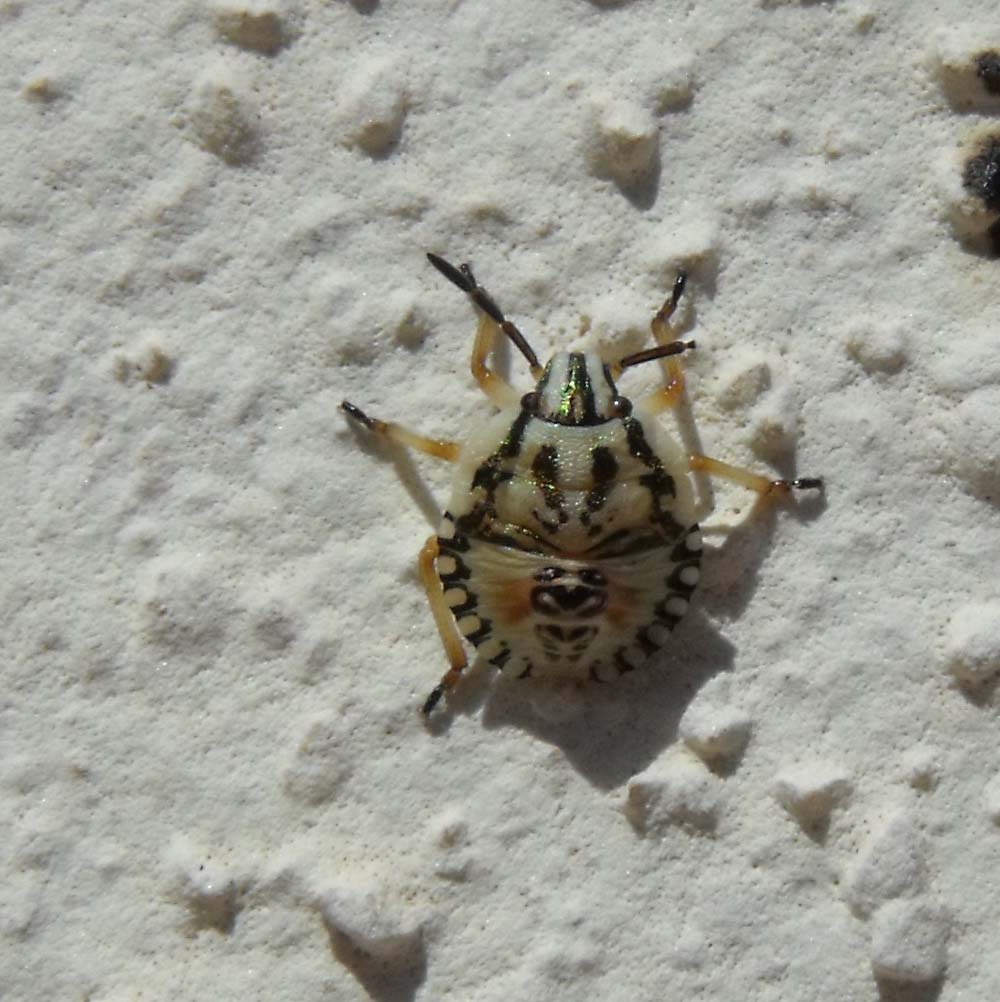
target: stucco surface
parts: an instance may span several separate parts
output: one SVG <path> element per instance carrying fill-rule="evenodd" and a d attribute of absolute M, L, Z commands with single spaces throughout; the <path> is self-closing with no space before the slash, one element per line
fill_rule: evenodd
<path fill-rule="evenodd" d="M 1000 998 L 996 927 L 1000 841 L 1000 759 L 995 678 L 1000 671 L 1000 339 L 1000 275 L 987 228 L 996 219 L 1000 106 L 986 53 L 1000 45 L 993 4 L 966 2 L 490 2 L 24 3 L 0 2 L 3 39 L 0 183 L 0 512 L 3 518 L 0 690 L 0 993 L 6 999 L 524 1000 L 946 1002 Z M 715 457 L 781 475 L 822 475 L 824 494 L 755 509 L 745 490 L 718 488 L 698 600 L 663 657 L 615 685 L 547 688 L 474 670 L 429 727 L 418 709 L 446 665 L 417 577 L 415 558 L 448 495 L 448 466 L 381 447 L 337 412 L 342 398 L 435 436 L 461 439 L 492 411 L 467 371 L 475 320 L 471 306 L 425 262 L 425 250 L 467 262 L 542 356 L 571 346 L 618 356 L 648 345 L 648 322 L 681 267 L 691 276 L 679 323 L 696 343 L 679 431 Z M 500 368 L 527 390 L 522 359 L 502 351 Z M 630 394 L 652 387 L 650 365 L 628 374 Z"/>

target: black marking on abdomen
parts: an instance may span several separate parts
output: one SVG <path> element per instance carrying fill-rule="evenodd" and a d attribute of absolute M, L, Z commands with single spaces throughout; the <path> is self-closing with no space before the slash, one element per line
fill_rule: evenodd
<path fill-rule="evenodd" d="M 637 633 L 636 640 L 643 653 L 647 658 L 652 656 L 655 653 L 660 650 L 660 645 L 649 638 L 647 631 L 644 627 Z"/>
<path fill-rule="evenodd" d="M 496 454 L 502 458 L 514 458 L 519 454 L 525 430 L 533 415 L 529 410 L 523 409 L 513 423 L 510 429 L 497 450 Z"/>
<path fill-rule="evenodd" d="M 657 620 L 667 627 L 668 630 L 672 630 L 680 621 L 683 615 L 677 615 L 666 610 L 666 602 L 673 596 L 669 596 L 665 599 L 654 606 L 653 613 Z"/>
<path fill-rule="evenodd" d="M 686 530 L 664 505 L 676 497 L 676 485 L 672 477 L 666 472 L 660 459 L 654 453 L 646 440 L 641 421 L 630 416 L 623 419 L 628 446 L 631 454 L 642 461 L 650 471 L 639 478 L 639 483 L 649 491 L 652 509 L 650 520 L 662 529 L 665 538 L 674 539 Z"/>
<path fill-rule="evenodd" d="M 590 625 L 564 626 L 552 623 L 540 623 L 535 625 L 535 632 L 543 644 L 564 646 L 571 645 L 570 650 L 575 652 L 585 650 L 598 634 L 598 628 Z"/>
<path fill-rule="evenodd" d="M 532 463 L 531 469 L 535 482 L 541 490 L 547 507 L 556 513 L 560 524 L 568 520 L 565 510 L 565 496 L 559 485 L 559 460 L 558 451 L 553 445 L 543 445 L 539 449 Z M 558 530 L 558 525 L 554 526 L 550 523 L 542 522 L 547 531 L 554 532 Z"/>
<path fill-rule="evenodd" d="M 607 606 L 607 594 L 605 590 L 592 588 L 582 585 L 551 584 L 533 587 L 531 594 L 531 604 L 533 609 L 540 614 L 551 616 L 569 615 L 579 618 L 588 618 L 601 614 Z"/>
<path fill-rule="evenodd" d="M 478 598 L 470 592 L 465 591 L 465 600 L 460 604 L 451 608 L 451 612 L 456 620 L 471 613 L 475 613 L 478 607 Z"/>
<path fill-rule="evenodd" d="M 496 508 L 492 493 L 488 493 L 486 499 L 475 502 L 471 510 L 456 520 L 456 527 L 464 535 L 471 535 L 483 531 L 483 525 L 496 519 Z"/>
<path fill-rule="evenodd" d="M 657 500 L 664 497 L 672 500 L 676 495 L 676 488 L 673 478 L 666 473 L 661 466 L 638 478 L 638 482 L 649 490 Z"/>
<path fill-rule="evenodd" d="M 685 563 L 676 566 L 666 581 L 667 586 L 675 592 L 686 598 L 690 596 L 698 585 L 696 584 L 688 584 L 682 580 L 682 572 L 686 569 L 692 567 L 698 569 L 701 561 L 688 559 Z"/>
<path fill-rule="evenodd" d="M 480 626 L 474 631 L 465 635 L 466 639 L 475 646 L 477 647 L 491 636 L 492 632 L 492 622 L 479 616 L 480 620 Z"/>
<path fill-rule="evenodd" d="M 637 534 L 633 529 L 621 529 L 610 534 L 585 552 L 588 560 L 597 560 L 634 555 L 665 547 L 665 541 L 662 535 L 649 532 L 642 534 Z"/>
<path fill-rule="evenodd" d="M 609 486 L 614 480 L 618 472 L 618 464 L 611 449 L 605 446 L 596 446 L 591 453 L 591 474 L 595 484 L 588 493 L 586 504 L 589 511 L 597 511 L 606 503 Z"/>
<path fill-rule="evenodd" d="M 468 551 L 470 545 L 468 539 L 462 535 L 458 534 L 455 528 L 455 520 L 449 511 L 445 511 L 443 518 L 444 521 L 452 525 L 453 536 L 443 536 L 439 534 L 437 538 L 440 551 L 452 555 Z"/>
<path fill-rule="evenodd" d="M 670 556 L 671 561 L 677 563 L 695 558 L 700 559 L 700 550 L 691 549 L 688 543 L 688 538 L 692 532 L 698 531 L 698 525 L 696 524 L 688 527 L 684 536 L 673 549 Z"/>
<path fill-rule="evenodd" d="M 495 517 L 496 509 L 494 496 L 498 487 L 513 476 L 513 472 L 509 467 L 509 461 L 516 458 L 520 452 L 526 427 L 532 418 L 530 410 L 522 409 L 496 450 L 475 469 L 470 485 L 470 491 L 483 491 L 483 497 L 475 502 L 471 511 L 457 519 L 456 524 L 459 530 L 465 533 L 473 533 L 480 529 L 483 523 Z"/>
<path fill-rule="evenodd" d="M 497 669 L 502 670 L 511 657 L 511 652 L 509 648 L 505 647 L 499 653 L 489 660 L 489 663 L 497 668 Z"/>
<path fill-rule="evenodd" d="M 650 520 L 661 527 L 666 537 L 672 539 L 680 535 L 686 535 L 685 528 L 664 505 L 676 497 L 676 486 L 672 477 L 661 468 L 655 469 L 639 478 L 638 482 L 649 490 L 652 509 Z"/>
<path fill-rule="evenodd" d="M 455 563 L 455 570 L 449 573 L 445 574 L 438 571 L 438 576 L 442 583 L 447 587 L 457 585 L 467 580 L 471 577 L 471 572 L 458 556 L 456 552 L 449 551 L 445 555 L 449 556 Z M 442 542 L 439 538 L 439 549 L 444 550 L 440 543 Z"/>
<path fill-rule="evenodd" d="M 619 648 L 614 655 L 614 661 L 620 675 L 622 675 L 635 670 L 636 666 L 630 663 L 625 656 L 625 648 Z"/>
<path fill-rule="evenodd" d="M 639 459 L 648 467 L 652 469 L 662 465 L 646 441 L 644 432 L 641 422 L 633 416 L 627 416 L 622 419 L 626 434 L 626 439 L 631 455 Z"/>

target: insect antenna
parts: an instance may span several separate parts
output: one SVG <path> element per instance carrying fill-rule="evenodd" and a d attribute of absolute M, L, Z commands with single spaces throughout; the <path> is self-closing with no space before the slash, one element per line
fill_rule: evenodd
<path fill-rule="evenodd" d="M 541 367 L 536 354 L 518 328 L 508 320 L 488 292 L 477 283 L 469 265 L 464 263 L 457 268 L 442 258 L 428 251 L 427 257 L 431 264 L 452 283 L 470 296 L 474 304 L 498 324 L 505 335 L 526 359 L 533 374 L 537 375 L 541 374 Z"/>
<path fill-rule="evenodd" d="M 623 358 L 617 363 L 620 370 L 654 360 L 679 354 L 697 347 L 694 340 L 685 341 L 677 340 L 638 352 Z"/>

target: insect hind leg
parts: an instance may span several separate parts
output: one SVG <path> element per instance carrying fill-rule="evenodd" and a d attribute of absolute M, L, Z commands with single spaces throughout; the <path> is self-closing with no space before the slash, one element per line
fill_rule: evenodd
<path fill-rule="evenodd" d="M 461 637 L 449 606 L 435 565 L 440 552 L 437 536 L 430 536 L 421 550 L 418 562 L 420 575 L 440 638 L 449 661 L 450 666 L 438 685 L 433 689 L 423 704 L 422 712 L 426 717 L 431 713 L 443 695 L 456 685 L 467 665 L 467 660 Z"/>

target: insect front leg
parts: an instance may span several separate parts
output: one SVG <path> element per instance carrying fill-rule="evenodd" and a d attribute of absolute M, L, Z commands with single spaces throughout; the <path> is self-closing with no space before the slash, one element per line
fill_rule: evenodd
<path fill-rule="evenodd" d="M 490 294 L 478 284 L 468 264 L 462 264 L 457 268 L 437 255 L 427 253 L 429 262 L 450 281 L 468 295 L 480 314 L 470 365 L 473 376 L 483 391 L 500 410 L 518 403 L 519 395 L 506 381 L 487 365 L 487 360 L 495 345 L 498 333 L 505 335 L 526 358 L 535 379 L 539 379 L 543 371 L 533 350 L 515 324 L 506 318 Z"/>
<path fill-rule="evenodd" d="M 436 570 L 435 563 L 439 555 L 438 536 L 431 536 L 424 545 L 419 556 L 419 572 L 438 631 L 450 665 L 449 669 L 429 695 L 421 709 L 425 716 L 430 714 L 442 696 L 456 685 L 467 665 L 467 661 L 461 637 L 450 608 L 445 598 L 444 590 Z"/>
<path fill-rule="evenodd" d="M 665 385 L 643 400 L 643 406 L 655 414 L 677 406 L 683 397 L 685 386 L 685 378 L 679 350 L 663 357 L 663 366 Z M 675 331 L 670 321 L 684 291 L 687 277 L 685 272 L 679 271 L 670 297 L 662 305 L 651 321 L 651 330 L 657 345 L 663 348 L 675 342 L 679 344 Z"/>
<path fill-rule="evenodd" d="M 470 365 L 472 373 L 477 383 L 497 408 L 504 409 L 516 404 L 519 398 L 516 390 L 492 369 L 487 364 L 487 360 L 494 347 L 499 328 L 494 319 L 483 312 L 479 319 Z"/>
<path fill-rule="evenodd" d="M 370 431 L 395 443 L 450 462 L 456 460 L 460 451 L 460 444 L 451 441 L 434 439 L 410 431 L 397 423 L 384 421 L 370 417 L 355 405 L 347 401 L 343 401 L 340 406 L 342 411 L 350 418 Z"/>
<path fill-rule="evenodd" d="M 807 490 L 823 490 L 823 482 L 821 478 L 808 477 L 789 480 L 782 479 L 772 480 L 764 476 L 743 468 L 734 466 L 700 454 L 694 454 L 689 457 L 690 468 L 695 471 L 702 471 L 712 476 L 731 481 L 749 489 L 763 496 L 788 496 L 794 489 Z"/>

